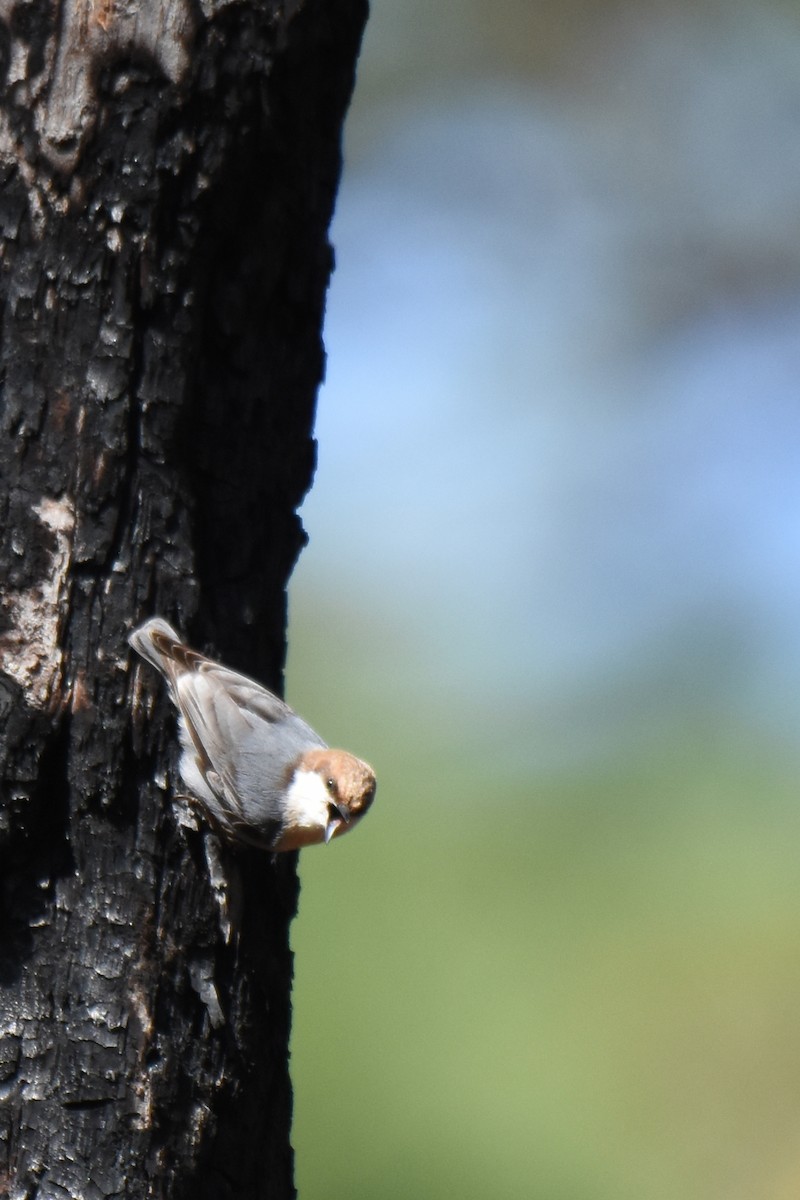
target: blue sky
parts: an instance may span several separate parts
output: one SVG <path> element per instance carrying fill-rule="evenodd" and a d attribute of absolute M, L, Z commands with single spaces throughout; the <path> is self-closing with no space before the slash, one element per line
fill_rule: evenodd
<path fill-rule="evenodd" d="M 671 707 L 683 701 L 718 703 L 782 727 L 800 663 L 798 538 L 800 325 L 800 131 L 789 118 L 800 100 L 800 41 L 782 42 L 768 21 L 747 54 L 748 24 L 744 8 L 723 39 L 664 16 L 650 31 L 631 30 L 634 47 L 604 47 L 606 71 L 588 71 L 589 95 L 561 94 L 501 78 L 473 80 L 467 90 L 417 95 L 387 109 L 353 114 L 357 152 L 345 171 L 333 233 L 337 257 L 325 328 L 329 372 L 318 409 L 319 470 L 302 514 L 312 539 L 296 576 L 295 595 L 332 589 L 353 605 L 380 614 L 455 693 L 506 697 L 524 723 L 528 704 L 572 711 L 568 745 L 580 734 L 580 700 L 606 690 L 609 705 L 603 736 L 615 736 L 614 703 L 629 726 L 631 688 Z M 556 731 L 543 728 L 540 752 L 558 753 Z"/>

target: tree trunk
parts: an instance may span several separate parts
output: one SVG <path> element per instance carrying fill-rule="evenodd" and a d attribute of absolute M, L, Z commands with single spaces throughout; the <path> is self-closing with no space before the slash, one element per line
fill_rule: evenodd
<path fill-rule="evenodd" d="M 291 1093 L 287 1067 L 291 966 L 287 930 L 298 899 L 294 856 L 231 850 L 181 814 L 174 716 L 155 672 L 135 670 L 125 637 L 137 621 L 157 612 L 232 665 L 278 689 L 285 646 L 285 583 L 304 539 L 295 509 L 309 484 L 315 455 L 310 430 L 323 359 L 319 330 L 331 261 L 327 232 L 340 166 L 340 132 L 367 7 L 364 0 L 62 0 L 62 4 L 0 0 L 0 72 L 6 76 L 0 120 L 0 787 L 0 1195 L 50 1200 L 155 1197 L 288 1197 L 294 1195 L 290 1143 Z"/>

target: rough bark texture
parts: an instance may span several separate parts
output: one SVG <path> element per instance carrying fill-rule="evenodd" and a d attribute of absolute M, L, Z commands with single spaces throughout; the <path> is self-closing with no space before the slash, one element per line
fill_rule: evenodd
<path fill-rule="evenodd" d="M 311 479 L 313 397 L 322 372 L 321 315 L 331 262 L 327 231 L 339 170 L 340 131 L 366 11 L 365 0 L 52 0 L 0 0 L 0 304 L 0 1196 L 44 1198 L 293 1196 L 287 1061 L 291 964 L 287 930 L 298 898 L 294 858 L 220 849 L 233 930 L 227 942 L 212 837 L 181 819 L 175 792 L 174 719 L 156 673 L 135 670 L 125 640 L 132 625 L 156 611 L 231 664 L 279 687 L 284 650 L 285 584 L 304 536 L 294 511 Z"/>

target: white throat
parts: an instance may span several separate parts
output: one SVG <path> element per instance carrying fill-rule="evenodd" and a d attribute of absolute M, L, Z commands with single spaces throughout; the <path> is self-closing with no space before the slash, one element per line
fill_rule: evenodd
<path fill-rule="evenodd" d="M 319 832 L 321 839 L 329 818 L 330 797 L 321 776 L 316 772 L 298 768 L 294 773 L 286 793 L 286 802 L 284 822 L 287 826 Z"/>

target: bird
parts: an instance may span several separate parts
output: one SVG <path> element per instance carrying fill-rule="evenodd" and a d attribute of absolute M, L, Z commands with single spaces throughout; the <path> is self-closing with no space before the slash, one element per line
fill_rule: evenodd
<path fill-rule="evenodd" d="M 166 620 L 155 616 L 133 631 L 127 640 L 133 649 L 163 675 L 179 715 L 179 733 L 182 750 L 179 768 L 184 784 L 215 826 L 227 839 L 280 852 L 328 842 L 355 828 L 371 806 L 377 789 L 373 767 L 346 751 L 331 748 L 286 703 L 263 686 L 190 648 Z"/>

